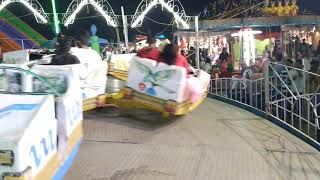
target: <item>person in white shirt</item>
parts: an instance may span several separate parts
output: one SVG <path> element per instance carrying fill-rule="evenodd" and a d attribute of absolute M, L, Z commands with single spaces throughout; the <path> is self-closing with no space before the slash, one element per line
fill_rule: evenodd
<path fill-rule="evenodd" d="M 88 66 L 97 64 L 97 62 L 101 62 L 102 60 L 101 56 L 95 51 L 90 48 L 89 45 L 90 35 L 88 31 L 81 31 L 76 38 L 76 46 L 78 46 L 74 48 L 73 47 L 71 51 L 77 56 L 81 63 L 82 64 L 84 64 Z"/>
<path fill-rule="evenodd" d="M 76 38 L 76 46 L 78 46 L 71 49 L 71 53 L 77 57 L 82 65 L 83 65 L 83 69 L 81 69 L 80 76 L 82 80 L 82 87 L 84 91 L 84 99 L 94 97 L 105 92 L 106 77 L 107 65 L 103 63 L 101 56 L 97 52 L 93 50 L 89 47 L 90 33 L 87 31 L 80 31 L 80 32 Z"/>

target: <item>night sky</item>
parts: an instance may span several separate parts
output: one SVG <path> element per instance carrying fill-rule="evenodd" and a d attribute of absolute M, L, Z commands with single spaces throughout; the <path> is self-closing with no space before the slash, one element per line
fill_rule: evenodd
<path fill-rule="evenodd" d="M 108 39 L 115 39 L 115 32 L 114 28 L 108 27 L 102 17 L 88 18 L 83 18 L 90 16 L 100 16 L 90 5 L 88 8 L 83 8 L 81 12 L 79 13 L 75 22 L 68 30 L 70 32 L 75 32 L 80 29 L 88 29 L 92 24 L 96 24 L 98 28 L 98 36 Z M 141 28 L 130 30 L 130 40 L 132 40 L 136 35 L 149 32 L 156 33 L 163 32 L 163 34 L 169 35 L 172 31 L 173 26 L 160 25 L 155 23 L 151 21 L 146 18 L 143 23 L 143 27 Z M 121 6 L 124 6 L 125 11 L 127 15 L 133 15 L 135 11 L 141 0 L 108 0 L 117 15 L 121 15 Z M 188 15 L 192 16 L 198 14 L 209 2 L 213 2 L 215 0 L 180 0 L 184 7 Z M 53 37 L 52 29 L 53 29 L 51 25 L 38 25 L 33 17 L 33 16 L 20 17 L 25 21 L 36 30 L 42 34 L 49 39 Z M 162 23 L 170 24 L 173 16 L 166 12 L 162 12 L 160 7 L 151 10 L 146 16 L 152 19 Z M 303 7 L 314 12 L 312 13 L 320 14 L 320 0 L 300 0 Z M 16 4 L 12 4 L 7 8 L 19 16 L 23 16 L 30 13 L 30 11 L 26 10 L 22 5 Z M 64 13 L 67 9 L 68 5 L 73 1 L 71 0 L 56 0 L 57 8 L 58 13 Z M 42 5 L 46 12 L 51 12 L 51 0 L 38 0 Z M 120 32 L 122 31 L 120 28 Z M 130 24 L 130 18 L 129 21 Z"/>

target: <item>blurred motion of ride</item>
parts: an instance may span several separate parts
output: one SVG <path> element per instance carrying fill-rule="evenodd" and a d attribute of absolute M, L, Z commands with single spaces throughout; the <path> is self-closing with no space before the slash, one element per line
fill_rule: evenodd
<path fill-rule="evenodd" d="M 83 112 L 110 104 L 127 109 L 144 109 L 161 113 L 163 117 L 177 116 L 186 114 L 196 108 L 206 97 L 211 76 L 201 70 L 194 76 L 186 74 L 186 69 L 178 66 L 171 66 L 148 59 L 140 58 L 134 55 L 124 55 L 124 57 L 131 57 L 131 59 L 125 59 L 123 69 L 124 75 L 127 76 L 126 87 L 115 93 L 109 94 L 105 92 L 107 79 L 107 63 L 103 61 L 89 68 L 81 64 L 54 66 L 56 65 L 46 65 L 51 62 L 52 55 L 46 51 L 40 50 L 24 50 L 4 54 L 4 63 L 0 65 L 0 97 L 2 101 L 0 105 L 0 180 L 17 179 L 61 179 L 70 167 L 79 149 L 83 134 L 82 126 L 83 118 Z M 189 87 L 195 86 L 199 97 L 195 99 Z"/>
<path fill-rule="evenodd" d="M 174 65 L 170 66 L 164 63 L 157 63 L 156 61 L 149 59 L 141 58 L 137 56 L 133 56 L 129 64 L 127 79 L 125 88 L 115 95 L 106 95 L 106 102 L 109 104 L 114 104 L 120 107 L 130 109 L 139 108 L 159 112 L 164 117 L 184 115 L 193 110 L 206 98 L 210 80 L 210 75 L 203 71 L 198 71 L 197 76 L 190 76 L 188 79 L 185 68 L 179 67 Z M 201 97 L 194 100 L 190 84 L 191 82 L 193 87 L 197 87 L 197 92 Z"/>
<path fill-rule="evenodd" d="M 52 56 L 48 52 L 41 50 L 24 50 L 4 54 L 4 64 L 0 64 L 0 94 L 2 102 L 0 105 L 0 123 L 2 128 L 0 130 L 0 180 L 13 179 L 62 179 L 65 174 L 70 167 L 79 149 L 83 134 L 82 126 L 83 116 L 83 110 L 96 108 L 96 96 L 105 92 L 107 63 L 102 62 L 91 68 L 87 68 L 81 64 L 58 66 L 44 65 L 51 62 Z"/>

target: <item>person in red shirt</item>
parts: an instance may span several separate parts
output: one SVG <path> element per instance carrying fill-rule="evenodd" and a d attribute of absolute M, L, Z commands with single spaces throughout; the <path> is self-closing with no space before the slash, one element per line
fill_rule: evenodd
<path fill-rule="evenodd" d="M 149 47 L 145 47 L 138 51 L 137 56 L 142 57 L 140 58 L 144 58 L 151 59 L 157 61 L 159 57 L 160 53 L 156 46 L 156 38 L 153 37 L 148 39 Z"/>
<path fill-rule="evenodd" d="M 185 57 L 180 54 L 179 51 L 178 47 L 172 44 L 167 44 L 163 49 L 163 50 L 160 54 L 158 61 L 158 62 L 162 62 L 167 64 L 170 65 L 174 65 L 186 68 L 187 76 L 190 72 L 189 68 L 190 66 L 187 61 Z"/>

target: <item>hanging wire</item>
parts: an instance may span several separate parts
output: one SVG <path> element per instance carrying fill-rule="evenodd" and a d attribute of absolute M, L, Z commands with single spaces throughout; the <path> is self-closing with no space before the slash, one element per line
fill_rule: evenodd
<path fill-rule="evenodd" d="M 146 16 L 144 17 L 151 21 L 158 24 L 162 25 L 171 26 L 174 24 L 172 23 L 173 21 L 169 24 L 165 23 L 159 22 L 150 18 Z"/>
<path fill-rule="evenodd" d="M 165 32 L 165 31 L 171 27 L 172 26 L 167 26 L 165 29 L 158 33 L 161 34 Z"/>
<path fill-rule="evenodd" d="M 133 28 L 135 29 L 140 33 L 146 35 L 147 35 L 147 33 L 143 32 L 137 28 Z"/>
<path fill-rule="evenodd" d="M 172 20 L 170 25 L 168 24 L 167 23 L 167 27 L 163 29 L 163 30 L 158 33 L 161 34 L 163 33 L 171 27 L 175 26 L 173 25 L 174 19 Z M 135 29 L 140 33 L 145 35 L 149 34 L 144 32 L 143 32 L 137 28 L 135 26 L 134 30 Z"/>

